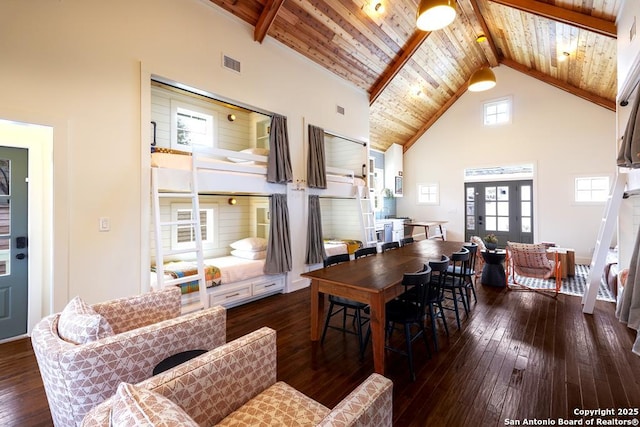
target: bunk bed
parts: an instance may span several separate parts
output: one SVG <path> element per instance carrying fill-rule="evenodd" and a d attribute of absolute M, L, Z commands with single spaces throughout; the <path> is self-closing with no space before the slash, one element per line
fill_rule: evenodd
<path fill-rule="evenodd" d="M 188 153 L 165 149 L 152 152 L 151 171 L 155 198 L 159 198 L 162 193 L 174 193 L 191 191 L 192 181 L 196 181 L 199 198 L 215 197 L 233 200 L 241 194 L 247 197 L 267 199 L 270 195 L 284 192 L 284 184 L 267 182 L 267 150 L 234 152 L 222 149 L 205 152 Z M 246 236 L 226 247 L 214 249 L 216 256 L 203 258 L 208 305 L 222 305 L 228 308 L 285 291 L 286 274 L 265 274 L 266 240 L 256 236 Z M 158 287 L 160 273 L 165 281 L 197 274 L 197 262 L 193 257 L 185 259 L 164 258 L 162 269 L 152 266 L 151 284 L 152 288 Z M 197 280 L 179 284 L 183 294 L 183 307 L 195 305 L 201 297 Z M 263 240 L 260 247 L 234 247 L 234 243 Z M 268 237 L 268 223 L 263 223 L 260 230 L 254 225 L 254 233 Z M 156 236 L 156 245 L 166 238 Z M 164 230 L 156 233 L 169 233 Z"/>
<path fill-rule="evenodd" d="M 306 264 L 315 264 L 321 262 L 321 257 L 342 254 L 352 254 L 360 247 L 371 245 L 372 238 L 367 238 L 367 222 L 374 222 L 365 181 L 368 152 L 366 143 L 342 136 L 312 125 L 308 125 L 307 179 L 309 188 L 309 226 L 308 233 L 312 236 L 308 241 Z M 335 170 L 349 171 L 351 179 L 339 182 L 331 177 Z M 313 197 L 318 197 L 317 201 L 310 202 Z M 371 218 L 364 220 L 367 214 Z"/>

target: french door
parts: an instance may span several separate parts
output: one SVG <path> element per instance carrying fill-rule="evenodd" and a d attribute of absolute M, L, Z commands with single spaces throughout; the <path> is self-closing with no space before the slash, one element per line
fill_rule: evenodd
<path fill-rule="evenodd" d="M 28 200 L 27 176 L 28 166 L 28 150 L 21 148 L 0 147 L 0 340 L 21 335 L 27 333 L 28 289 L 28 260 L 27 256 Z"/>
<path fill-rule="evenodd" d="M 527 243 L 533 243 L 533 197 L 532 180 L 520 180 L 518 181 L 504 181 L 465 183 L 465 237 L 467 241 L 474 235 L 483 238 L 488 234 L 495 234 L 499 240 L 498 247 L 504 247 L 507 241 Z"/>

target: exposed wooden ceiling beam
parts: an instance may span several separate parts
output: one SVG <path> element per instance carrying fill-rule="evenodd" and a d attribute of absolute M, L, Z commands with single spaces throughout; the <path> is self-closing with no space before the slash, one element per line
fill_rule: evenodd
<path fill-rule="evenodd" d="M 254 36 L 254 40 L 262 43 L 267 34 L 270 27 L 275 19 L 280 8 L 284 2 L 284 0 L 267 0 L 263 9 L 259 17 L 255 27 Z"/>
<path fill-rule="evenodd" d="M 436 113 L 431 116 L 427 122 L 423 124 L 413 137 L 412 137 L 403 144 L 403 153 L 406 153 L 409 149 L 449 108 L 467 91 L 468 84 L 463 84 L 457 91 Z"/>
<path fill-rule="evenodd" d="M 591 31 L 608 37 L 617 38 L 617 30 L 615 22 L 610 21 L 577 12 L 539 1 L 531 0 L 489 0 L 496 3 L 511 7 L 540 16 Z"/>
<path fill-rule="evenodd" d="M 607 99 L 589 92 L 583 89 L 579 88 L 527 67 L 512 60 L 504 58 L 500 62 L 507 66 L 523 73 L 546 83 L 601 106 L 615 112 L 616 108 L 615 101 Z"/>
<path fill-rule="evenodd" d="M 416 31 L 407 42 L 400 55 L 397 59 L 387 66 L 386 70 L 381 75 L 373 86 L 369 91 L 370 97 L 369 101 L 371 106 L 377 98 L 403 67 L 407 63 L 422 44 L 429 36 L 430 32 Z"/>
<path fill-rule="evenodd" d="M 481 13 L 478 5 L 477 0 L 468 0 L 473 10 L 475 16 L 481 26 L 483 35 L 487 38 L 487 41 L 492 55 L 486 55 L 488 61 L 491 67 L 497 66 L 501 57 L 498 52 L 496 45 L 492 37 L 489 29 L 484 18 Z M 485 55 L 487 51 L 483 48 Z"/>

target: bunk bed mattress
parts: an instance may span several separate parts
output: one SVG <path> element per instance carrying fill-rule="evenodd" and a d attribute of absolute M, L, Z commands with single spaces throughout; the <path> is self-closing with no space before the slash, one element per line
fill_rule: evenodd
<path fill-rule="evenodd" d="M 264 275 L 264 268 L 265 260 L 252 260 L 241 258 L 234 256 L 224 256 L 226 257 L 204 259 L 205 273 L 207 277 L 207 288 L 246 280 Z M 180 284 L 182 295 L 198 291 L 198 286 L 197 281 Z M 188 275 L 195 274 L 195 272 L 182 274 L 178 273 L 165 271 L 164 279 L 169 280 Z M 195 262 L 170 262 L 165 264 L 165 268 L 170 268 L 178 264 L 190 265 L 195 269 L 197 268 Z M 155 287 L 157 280 L 155 270 L 152 266 L 151 282 L 151 286 Z"/>
<path fill-rule="evenodd" d="M 192 164 L 191 156 L 183 154 L 170 153 L 166 152 L 152 152 L 151 155 L 151 166 L 153 167 L 175 169 L 187 170 L 191 170 L 191 162 Z"/>
<path fill-rule="evenodd" d="M 264 275 L 264 267 L 265 261 L 264 259 L 256 260 L 245 259 L 230 255 L 228 256 L 204 260 L 204 264 L 208 266 L 215 266 L 221 271 L 221 285 L 237 282 Z"/>
<path fill-rule="evenodd" d="M 348 254 L 348 250 L 346 244 L 342 242 L 324 242 L 324 247 L 326 255 L 329 256 L 337 255 L 342 254 Z"/>
<path fill-rule="evenodd" d="M 340 254 L 344 253 L 353 254 L 355 251 L 363 246 L 362 242 L 358 240 L 350 239 L 324 239 L 325 252 L 327 252 L 327 256 L 336 254 Z M 334 252 L 330 254 L 329 251 Z"/>

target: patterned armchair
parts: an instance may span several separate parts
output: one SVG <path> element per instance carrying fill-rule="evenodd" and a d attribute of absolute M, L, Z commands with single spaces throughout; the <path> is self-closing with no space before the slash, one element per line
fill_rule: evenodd
<path fill-rule="evenodd" d="M 547 246 L 544 244 L 533 244 L 508 242 L 506 248 L 506 261 L 507 271 L 506 278 L 509 289 L 517 289 L 539 291 L 543 292 L 547 291 L 551 291 L 555 293 L 554 298 L 559 292 L 562 284 L 561 263 L 556 252 L 554 260 L 550 260 L 547 255 Z M 527 277 L 542 279 L 548 279 L 555 277 L 555 288 L 531 288 L 516 280 L 516 275 Z"/>
<path fill-rule="evenodd" d="M 137 383 L 150 377 L 155 366 L 168 357 L 184 351 L 198 349 L 209 350 L 224 344 L 226 340 L 226 310 L 221 306 L 181 316 L 181 292 L 177 286 L 158 291 L 88 306 L 76 297 L 62 312 L 43 318 L 34 328 L 31 339 L 43 381 L 53 420 L 56 426 L 78 426 L 90 409 L 113 395 L 121 382 Z M 76 331 L 90 336 L 74 342 L 61 338 L 69 317 L 69 307 L 75 304 L 85 310 L 75 317 L 85 322 Z M 99 331 L 90 337 L 92 328 Z"/>
<path fill-rule="evenodd" d="M 82 425 L 86 427 L 117 425 L 138 425 L 144 419 L 149 426 L 162 421 L 165 425 L 198 426 L 247 426 L 264 425 L 293 426 L 300 425 L 333 426 L 365 426 L 372 427 L 392 425 L 392 383 L 389 379 L 374 373 L 353 391 L 332 410 L 315 401 L 283 382 L 276 382 L 276 331 L 264 327 L 136 385 L 122 384 L 114 396 L 96 407 L 88 413 Z"/>

